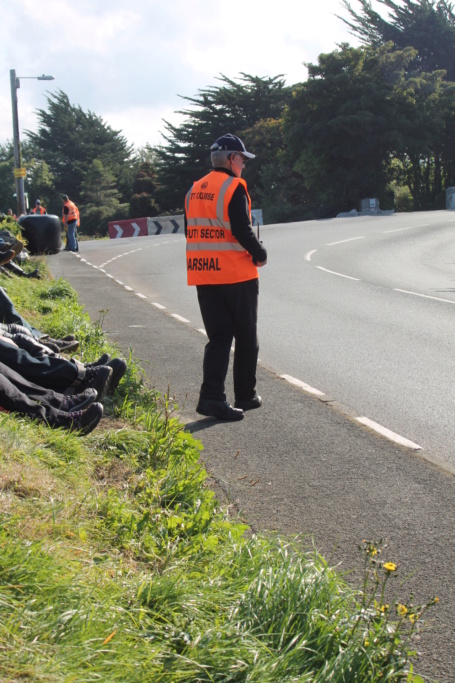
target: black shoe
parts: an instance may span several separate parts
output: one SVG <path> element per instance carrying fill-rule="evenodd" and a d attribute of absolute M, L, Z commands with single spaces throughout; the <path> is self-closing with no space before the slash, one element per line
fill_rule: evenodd
<path fill-rule="evenodd" d="M 112 375 L 109 387 L 110 391 L 115 390 L 118 386 L 121 379 L 125 373 L 127 369 L 127 364 L 125 360 L 121 358 L 115 358 L 104 364 L 112 369 Z"/>
<path fill-rule="evenodd" d="M 39 342 L 48 348 L 55 353 L 59 354 L 61 350 L 60 351 L 60 347 L 57 344 L 52 342 L 47 339 L 43 339 L 41 338 L 40 337 Z"/>
<path fill-rule="evenodd" d="M 238 421 L 244 418 L 244 411 L 233 407 L 226 401 L 204 399 L 200 399 L 195 412 L 205 416 L 215 417 L 222 420 L 231 421 Z"/>
<path fill-rule="evenodd" d="M 76 339 L 75 335 L 71 334 L 69 334 L 67 335 L 60 340 L 66 342 L 74 341 L 76 340 Z"/>
<path fill-rule="evenodd" d="M 98 396 L 98 400 L 101 401 L 106 391 L 108 390 L 113 371 L 110 367 L 106 366 L 97 366 L 99 367 L 87 368 L 84 378 L 77 386 L 77 392 L 80 393 L 86 389 L 91 388 L 96 389 Z"/>
<path fill-rule="evenodd" d="M 30 278 L 41 279 L 41 276 L 38 268 L 33 271 L 25 274 L 27 278 Z"/>
<path fill-rule="evenodd" d="M 111 358 L 110 354 L 106 353 L 103 353 L 98 360 L 91 362 L 85 363 L 85 368 L 94 367 L 105 365 L 109 362 Z"/>
<path fill-rule="evenodd" d="M 249 400 L 239 401 L 235 401 L 235 408 L 241 409 L 245 411 L 261 407 L 262 403 L 262 398 L 255 393 L 255 396 Z"/>
<path fill-rule="evenodd" d="M 100 421 L 103 415 L 103 407 L 101 403 L 98 402 L 93 404 L 85 410 L 76 411 L 68 414 L 68 418 L 70 419 L 69 427 L 70 431 L 78 431 L 80 435 L 86 435 L 93 431 Z"/>
<path fill-rule="evenodd" d="M 92 388 L 89 388 L 80 393 L 69 396 L 65 395 L 59 408 L 62 411 L 70 413 L 88 408 L 91 404 L 95 402 L 98 396 L 96 389 Z"/>
<path fill-rule="evenodd" d="M 52 350 L 57 353 L 66 352 L 76 351 L 79 346 L 78 340 L 66 341 L 58 339 L 54 339 L 50 337 L 45 338 L 47 339 L 40 338 L 40 342 L 47 346 Z"/>

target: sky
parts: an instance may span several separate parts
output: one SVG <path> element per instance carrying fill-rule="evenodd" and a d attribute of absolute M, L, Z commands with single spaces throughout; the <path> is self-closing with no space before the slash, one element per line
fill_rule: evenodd
<path fill-rule="evenodd" d="M 37 109 L 47 109 L 46 96 L 61 89 L 68 96 L 71 104 L 102 117 L 106 124 L 121 132 L 129 143 L 137 147 L 164 144 L 165 120 L 178 125 L 184 118 L 176 112 L 192 106 L 181 97 L 196 97 L 199 91 L 218 84 L 221 74 L 235 81 L 243 73 L 261 77 L 283 76 L 289 86 L 307 79 L 306 63 L 316 63 L 319 53 L 333 51 L 342 42 L 359 45 L 346 26 L 336 15 L 349 16 L 340 0 L 281 0 L 274 3 L 260 0 L 137 0 L 0 0 L 1 37 L 0 44 L 0 145 L 13 139 L 10 70 L 15 69 L 21 87 L 17 90 L 20 139 L 25 140 L 25 130 L 37 131 L 38 126 Z M 40 81 L 32 78 L 43 74 L 55 76 L 55 81 Z M 354 0 L 350 4 L 358 10 Z"/>

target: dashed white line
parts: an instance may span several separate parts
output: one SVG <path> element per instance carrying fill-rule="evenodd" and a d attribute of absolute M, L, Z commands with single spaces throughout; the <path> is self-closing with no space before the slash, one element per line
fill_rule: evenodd
<path fill-rule="evenodd" d="M 339 273 L 334 271 L 329 270 L 320 266 L 316 266 L 316 268 L 331 274 L 337 275 L 337 276 L 356 281 L 360 281 L 359 278 L 357 278 Z"/>
<path fill-rule="evenodd" d="M 360 423 L 366 426 L 389 439 L 390 440 L 414 450 L 419 450 L 423 448 L 421 446 L 401 436 L 366 417 L 356 417 L 355 419 Z"/>
<path fill-rule="evenodd" d="M 393 290 L 395 291 L 403 293 L 404 293 L 423 298 L 425 298 L 442 302 L 451 304 L 455 304 L 455 301 L 446 299 L 418 293 L 406 290 L 398 289 L 397 288 Z"/>
<path fill-rule="evenodd" d="M 317 389 L 314 388 L 298 379 L 286 374 L 280 376 L 281 378 L 311 394 L 319 396 L 324 396 L 325 394 Z"/>
<path fill-rule="evenodd" d="M 355 417 L 356 421 L 366 426 L 392 441 L 414 450 L 420 450 L 422 447 L 400 435 L 365 417 Z M 323 392 L 290 375 L 284 374 L 279 376 L 291 384 L 298 387 L 306 392 L 316 396 L 322 397 L 326 396 Z M 136 292 L 131 288 L 107 273 L 101 268 L 95 267 L 127 290 L 133 292 L 140 298 L 147 299 L 142 293 Z M 395 291 L 454 304 L 455 302 L 448 300 L 399 289 L 395 289 Z M 352 280 L 359 281 L 359 279 L 339 273 L 317 266 L 320 270 Z M 183 323 L 190 324 L 189 320 L 178 314 L 172 312 L 171 316 Z M 151 302 L 153 306 L 161 310 L 166 310 L 166 307 L 156 302 Z M 311 261 L 311 256 L 316 250 L 308 252 L 305 256 L 305 260 Z M 205 329 L 198 328 L 197 332 L 207 336 Z M 142 325 L 132 325 L 131 327 L 145 327 Z M 331 246 L 342 242 L 338 242 L 327 246 Z M 92 265 L 84 259 L 80 260 Z M 233 346 L 230 351 L 235 351 Z M 343 242 L 351 241 L 353 240 L 344 240 Z M 361 237 L 351 239 L 361 239 Z"/>
<path fill-rule="evenodd" d="M 356 237 L 347 239 L 340 241 L 335 242 L 327 244 L 327 246 L 332 246 L 349 242 L 357 240 L 362 239 L 365 237 L 363 236 L 358 236 L 360 237 Z"/>
<path fill-rule="evenodd" d="M 384 234 L 388 234 L 400 231 L 404 231 L 428 226 L 430 224 L 424 224 L 420 225 L 408 227 L 397 229 L 386 231 L 384 231 Z"/>

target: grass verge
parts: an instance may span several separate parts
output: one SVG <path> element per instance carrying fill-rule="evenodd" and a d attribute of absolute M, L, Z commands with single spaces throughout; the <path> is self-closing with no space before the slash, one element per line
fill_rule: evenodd
<path fill-rule="evenodd" d="M 411 669 L 412 640 L 424 613 L 437 598 L 424 605 L 385 601 L 397 565 L 380 560 L 381 544 L 363 541 L 364 586 L 353 591 L 317 552 L 304 551 L 298 538 L 249 534 L 247 526 L 229 515 L 207 486 L 207 474 L 199 459 L 202 447 L 173 416 L 174 406 L 149 388 L 140 369 L 130 357 L 127 372 L 115 394 L 105 400 L 105 415 L 94 433 L 83 438 L 0 412 L 0 680 L 6 682 L 160 682 L 336 683 L 394 681 L 422 682 Z M 104 351 L 115 352 L 97 324 L 92 324 L 67 281 L 50 279 L 41 260 L 42 281 L 0 278 L 0 282 L 28 322 L 57 338 L 73 331 L 80 341 L 79 359 L 92 360 Z"/>

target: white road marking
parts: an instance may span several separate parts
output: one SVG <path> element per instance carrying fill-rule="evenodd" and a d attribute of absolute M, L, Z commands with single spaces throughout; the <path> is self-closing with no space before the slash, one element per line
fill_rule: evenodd
<path fill-rule="evenodd" d="M 285 380 L 309 393 L 319 396 L 324 396 L 324 393 L 314 388 L 298 379 L 286 374 L 279 376 Z"/>
<path fill-rule="evenodd" d="M 366 417 L 356 417 L 355 419 L 362 424 L 368 427 L 389 439 L 390 440 L 414 450 L 419 450 L 423 448 L 421 446 L 403 437 L 375 422 Z"/>
<path fill-rule="evenodd" d="M 308 252 L 307 252 L 304 257 L 304 260 L 309 262 L 310 260 L 311 262 L 311 256 L 318 250 L 312 250 Z"/>
<path fill-rule="evenodd" d="M 412 295 L 423 298 L 425 298 L 451 304 L 455 304 L 455 301 L 449 300 L 442 298 L 422 294 L 406 290 L 398 289 L 393 290 L 395 291 Z"/>
<path fill-rule="evenodd" d="M 393 232 L 404 231 L 414 229 L 421 227 L 425 227 L 429 225 L 430 224 L 424 224 L 420 225 L 403 228 L 386 231 L 384 231 L 384 234 L 395 233 Z"/>
<path fill-rule="evenodd" d="M 320 266 L 316 266 L 316 268 L 317 268 L 328 273 L 332 274 L 348 279 L 357 281 L 361 281 L 357 278 L 349 276 L 336 272 L 329 270 Z"/>
<path fill-rule="evenodd" d="M 356 421 L 366 426 L 392 441 L 414 450 L 420 450 L 422 447 L 375 422 L 365 417 L 355 417 Z M 300 388 L 306 392 L 321 397 L 326 395 L 322 392 L 298 379 L 286 374 L 279 376 L 291 384 Z M 395 289 L 395 291 L 422 297 L 453 304 L 455 301 L 448 300 L 399 289 Z M 107 273 L 101 268 L 93 266 L 122 286 L 128 291 L 134 291 L 132 287 L 127 286 L 122 282 L 113 278 L 113 276 Z M 359 279 L 339 273 L 317 266 L 320 270 L 349 279 L 359 281 Z M 191 321 L 173 312 L 172 316 L 177 320 L 187 324 Z M 151 302 L 153 306 L 161 310 L 166 310 L 166 307 L 156 302 Z M 311 256 L 316 250 L 308 252 L 305 256 L 305 260 L 311 261 Z M 205 329 L 198 328 L 197 332 L 207 336 Z M 140 328 L 145 327 L 144 325 L 130 325 L 129 328 Z M 147 300 L 145 295 L 135 292 L 136 296 Z M 333 243 L 327 246 L 329 246 L 353 240 L 344 240 L 343 242 Z M 77 255 L 82 261 L 91 265 L 89 262 Z M 231 347 L 231 351 L 234 351 L 234 347 Z M 363 237 L 353 238 L 354 239 L 360 239 Z"/>
<path fill-rule="evenodd" d="M 327 246 L 332 246 L 349 242 L 364 238 L 364 236 L 361 236 L 357 237 L 351 238 L 344 240 L 335 242 L 327 244 Z"/>

